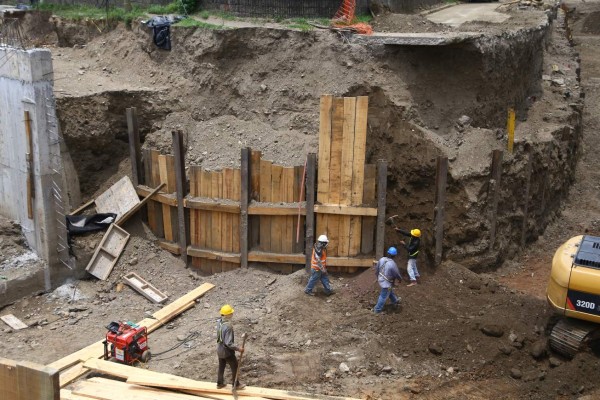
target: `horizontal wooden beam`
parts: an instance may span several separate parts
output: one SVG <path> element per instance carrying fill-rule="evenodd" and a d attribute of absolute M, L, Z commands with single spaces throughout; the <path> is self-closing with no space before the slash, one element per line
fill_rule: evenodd
<path fill-rule="evenodd" d="M 249 253 L 248 260 L 251 262 L 267 262 L 280 263 L 301 264 L 303 265 L 305 261 L 305 256 L 301 253 L 292 254 L 274 253 L 270 253 L 259 251 L 251 251 Z"/>
<path fill-rule="evenodd" d="M 367 207 L 357 207 L 353 206 L 337 205 L 322 204 L 320 205 L 315 205 L 314 209 L 316 213 L 327 214 L 345 215 L 354 216 L 377 216 L 377 208 Z"/>
<path fill-rule="evenodd" d="M 301 215 L 306 215 L 306 208 L 302 206 L 298 208 L 298 203 L 289 203 L 281 205 L 274 205 L 271 203 L 266 203 L 254 202 L 248 206 L 248 215 L 284 216 L 282 215 L 296 215 L 300 212 Z"/>
<path fill-rule="evenodd" d="M 168 194 L 164 192 L 159 192 L 153 196 L 152 195 L 152 200 L 164 204 L 171 206 L 177 206 L 177 200 L 175 194 Z M 138 185 L 136 189 L 137 194 L 142 197 L 146 197 L 151 194 L 153 189 L 147 186 L 143 185 Z"/>
<path fill-rule="evenodd" d="M 224 200 L 224 202 L 219 202 L 209 198 L 201 198 L 198 197 L 194 198 L 188 198 L 184 199 L 184 204 L 186 208 L 195 209 L 209 211 L 214 211 L 232 213 L 240 213 L 240 203 L 235 201 L 229 200 Z"/>
<path fill-rule="evenodd" d="M 368 258 L 346 257 L 327 257 L 327 266 L 346 267 L 372 267 L 374 264 L 375 258 Z"/>
<path fill-rule="evenodd" d="M 159 240 L 158 243 L 159 247 L 163 248 L 171 253 L 176 255 L 180 255 L 181 254 L 181 250 L 178 243 L 163 240 Z"/>
<path fill-rule="evenodd" d="M 240 253 L 230 253 L 201 248 L 193 246 L 188 246 L 187 251 L 188 256 L 202 258 L 212 260 L 223 261 L 235 263 L 240 263 Z"/>

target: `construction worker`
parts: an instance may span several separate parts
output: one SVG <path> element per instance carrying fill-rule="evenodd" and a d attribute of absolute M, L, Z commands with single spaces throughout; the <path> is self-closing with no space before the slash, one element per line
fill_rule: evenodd
<path fill-rule="evenodd" d="M 330 285 L 330 284 L 326 267 L 326 260 L 327 258 L 326 251 L 329 241 L 326 235 L 320 235 L 315 243 L 312 254 L 311 265 L 311 275 L 307 285 L 304 290 L 307 295 L 314 296 L 313 289 L 317 281 L 320 280 L 325 290 L 325 294 L 328 296 L 334 293 Z"/>
<path fill-rule="evenodd" d="M 217 353 L 219 362 L 217 384 L 217 388 L 222 388 L 226 386 L 224 382 L 224 374 L 226 363 L 230 366 L 233 378 L 232 381 L 235 388 L 239 390 L 243 389 L 247 385 L 241 384 L 237 378 L 238 365 L 238 361 L 234 351 L 243 352 L 245 348 L 237 346 L 234 342 L 234 330 L 231 321 L 235 310 L 228 304 L 221 307 L 220 312 L 221 317 L 217 321 Z"/>
<path fill-rule="evenodd" d="M 398 253 L 396 247 L 390 247 L 387 252 L 387 257 L 385 256 L 380 259 L 375 266 L 375 271 L 378 282 L 381 288 L 380 294 L 376 305 L 372 311 L 377 314 L 381 313 L 388 298 L 390 299 L 393 306 L 395 307 L 399 304 L 401 299 L 394 294 L 393 289 L 395 280 L 401 282 L 402 277 L 394 260 Z"/>
<path fill-rule="evenodd" d="M 410 282 L 407 286 L 409 287 L 412 286 L 417 285 L 420 277 L 417 267 L 417 257 L 419 252 L 421 232 L 418 228 L 413 229 L 409 232 L 403 230 L 398 228 L 394 229 L 401 234 L 410 238 L 408 242 L 403 241 L 399 242 L 408 250 L 408 255 L 407 272 L 409 276 Z"/>

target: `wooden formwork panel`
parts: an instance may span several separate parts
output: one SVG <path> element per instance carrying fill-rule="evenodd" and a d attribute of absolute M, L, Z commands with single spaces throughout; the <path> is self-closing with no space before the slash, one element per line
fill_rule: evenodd
<path fill-rule="evenodd" d="M 365 160 L 368 106 L 368 97 L 333 98 L 329 95 L 321 97 L 317 191 L 317 203 L 327 206 L 364 207 L 365 190 L 374 196 L 374 179 L 368 183 L 369 187 L 365 189 Z M 329 239 L 328 257 L 354 257 L 373 247 L 372 238 L 364 232 L 369 228 L 373 233 L 375 218 L 370 216 L 351 215 L 324 213 L 332 208 L 324 207 L 321 212 L 317 211 L 315 237 L 326 233 Z M 354 271 L 354 266 L 349 271 Z M 365 242 L 363 247 L 363 237 Z"/>
<path fill-rule="evenodd" d="M 239 253 L 240 249 L 239 237 L 240 233 L 239 211 L 235 213 L 216 210 L 204 210 L 191 208 L 190 213 L 190 233 L 191 245 L 197 249 L 193 254 L 232 254 Z M 239 202 L 241 195 L 241 170 L 228 168 L 221 171 L 207 171 L 194 166 L 190 170 L 190 194 L 192 198 L 205 198 L 215 200 L 217 204 L 228 200 Z M 239 268 L 239 264 L 220 260 L 230 258 L 231 256 L 222 257 L 217 255 L 210 258 L 201 256 L 192 258 L 192 264 L 208 273 L 214 273 Z"/>

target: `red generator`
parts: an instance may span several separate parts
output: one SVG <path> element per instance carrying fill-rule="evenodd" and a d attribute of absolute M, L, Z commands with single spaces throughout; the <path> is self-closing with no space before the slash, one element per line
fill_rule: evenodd
<path fill-rule="evenodd" d="M 130 322 L 125 323 L 121 322 L 111 322 L 107 327 L 106 340 L 103 341 L 104 347 L 104 359 L 107 360 L 112 358 L 118 362 L 130 365 L 137 361 L 147 362 L 151 356 L 148 346 L 148 341 L 147 328 L 135 324 Z"/>

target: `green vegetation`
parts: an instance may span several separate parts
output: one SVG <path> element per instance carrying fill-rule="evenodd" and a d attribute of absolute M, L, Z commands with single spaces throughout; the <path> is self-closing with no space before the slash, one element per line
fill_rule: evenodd
<path fill-rule="evenodd" d="M 121 21 L 129 25 L 135 20 L 146 17 L 150 14 L 164 15 L 181 13 L 189 15 L 193 14 L 196 18 L 186 18 L 175 25 L 182 27 L 200 27 L 208 29 L 226 29 L 225 27 L 200 21 L 199 19 L 207 20 L 211 17 L 228 21 L 238 20 L 237 16 L 224 12 L 203 10 L 194 13 L 193 9 L 197 4 L 196 0 L 177 0 L 164 6 L 156 5 L 145 8 L 134 6 L 128 11 L 122 8 L 112 7 L 108 9 L 84 5 L 67 5 L 43 3 L 38 3 L 37 8 L 41 10 L 51 11 L 56 15 L 62 18 L 74 20 L 90 19 L 95 20 Z M 281 24 L 291 29 L 297 29 L 303 31 L 309 31 L 315 29 L 310 23 L 326 26 L 330 26 L 330 20 L 325 18 L 312 19 L 300 18 L 284 19 L 280 17 L 269 19 L 250 19 L 255 23 L 259 25 L 273 21 Z M 355 18 L 355 22 L 369 23 L 373 18 L 369 15 L 360 15 Z"/>
<path fill-rule="evenodd" d="M 372 15 L 367 14 L 365 15 L 356 15 L 355 18 L 354 22 L 357 23 L 367 23 L 367 24 L 371 22 L 373 18 Z"/>
<path fill-rule="evenodd" d="M 178 13 L 179 9 L 179 5 L 178 2 L 173 2 L 169 4 L 164 6 L 158 5 L 153 5 L 149 7 L 146 11 L 151 14 L 164 15 L 169 14 L 173 14 Z"/>
<path fill-rule="evenodd" d="M 37 6 L 38 10 L 52 11 L 53 14 L 62 18 L 74 20 L 91 19 L 107 19 L 113 21 L 122 21 L 127 23 L 131 23 L 135 19 L 139 18 L 146 15 L 146 10 L 135 6 L 129 11 L 122 8 L 110 7 L 108 11 L 104 8 L 98 8 L 86 5 L 63 5 L 46 3 L 42 3 Z"/>
<path fill-rule="evenodd" d="M 179 8 L 179 12 L 185 15 L 190 15 L 194 13 L 196 11 L 198 3 L 197 0 L 177 0 L 177 1 Z"/>
<path fill-rule="evenodd" d="M 175 24 L 175 26 L 180 27 L 198 27 L 206 29 L 227 29 L 229 28 L 219 25 L 217 25 L 211 24 L 191 18 L 187 18 Z"/>

